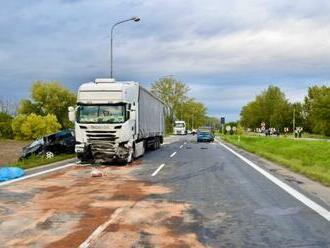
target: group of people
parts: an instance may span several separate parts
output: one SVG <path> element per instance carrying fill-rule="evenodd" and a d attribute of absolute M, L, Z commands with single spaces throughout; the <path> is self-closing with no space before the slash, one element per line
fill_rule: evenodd
<path fill-rule="evenodd" d="M 260 127 L 262 128 L 256 128 L 254 131 L 257 133 L 262 133 L 266 135 L 267 136 L 275 135 L 278 136 L 281 134 L 280 129 L 272 128 L 270 128 L 266 129 L 265 126 Z M 302 137 L 303 129 L 302 127 L 296 127 L 294 131 L 294 137 L 296 138 L 300 138 Z M 289 134 L 290 130 L 288 127 L 285 127 L 283 131 L 283 133 L 286 137 Z"/>

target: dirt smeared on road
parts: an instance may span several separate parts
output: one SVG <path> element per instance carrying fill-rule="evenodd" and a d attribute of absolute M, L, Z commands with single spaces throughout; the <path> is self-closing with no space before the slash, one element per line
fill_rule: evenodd
<path fill-rule="evenodd" d="M 177 231 L 181 224 L 183 228 L 183 215 L 189 208 L 188 204 L 153 200 L 147 196 L 169 193 L 170 189 L 137 180 L 129 174 L 137 168 L 138 163 L 131 166 L 121 167 L 98 167 L 103 172 L 103 177 L 90 177 L 91 168 L 79 166 L 43 177 L 39 177 L 1 188 L 0 197 L 0 238 L 2 242 L 0 246 L 9 247 L 77 247 L 89 237 L 96 228 L 112 218 L 112 214 L 118 209 L 124 209 L 113 224 L 108 226 L 98 239 L 91 242 L 91 247 L 128 247 L 132 246 L 143 247 L 148 245 L 156 247 L 202 247 L 195 234 L 186 230 Z"/>

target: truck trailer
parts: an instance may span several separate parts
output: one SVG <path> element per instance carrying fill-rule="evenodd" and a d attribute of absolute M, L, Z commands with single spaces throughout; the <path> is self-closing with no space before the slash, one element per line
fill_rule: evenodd
<path fill-rule="evenodd" d="M 78 88 L 77 103 L 76 107 L 69 107 L 69 119 L 74 122 L 76 142 L 75 149 L 78 158 L 83 162 L 96 162 L 96 163 L 120 161 L 129 163 L 135 158 L 143 155 L 147 149 L 157 150 L 163 142 L 165 130 L 165 105 L 156 97 L 136 82 L 130 81 L 117 82 L 113 79 L 96 79 L 95 81 L 83 84 Z"/>

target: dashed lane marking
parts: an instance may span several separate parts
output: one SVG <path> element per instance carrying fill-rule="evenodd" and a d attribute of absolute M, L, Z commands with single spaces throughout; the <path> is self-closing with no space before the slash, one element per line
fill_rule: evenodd
<path fill-rule="evenodd" d="M 161 164 L 157 169 L 151 176 L 153 177 L 157 175 L 160 170 L 165 166 L 165 164 Z"/>
<path fill-rule="evenodd" d="M 175 156 L 177 152 L 173 152 L 170 156 L 170 158 L 174 157 Z"/>
<path fill-rule="evenodd" d="M 180 147 L 180 150 L 183 146 L 182 144 Z"/>

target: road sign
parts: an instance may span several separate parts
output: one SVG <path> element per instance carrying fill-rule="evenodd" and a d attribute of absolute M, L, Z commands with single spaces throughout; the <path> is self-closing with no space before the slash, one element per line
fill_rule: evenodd
<path fill-rule="evenodd" d="M 226 131 L 228 131 L 228 133 L 231 129 L 231 126 L 227 125 L 229 126 L 226 126 Z"/>
<path fill-rule="evenodd" d="M 221 124 L 225 124 L 225 117 L 221 117 L 220 120 Z"/>

